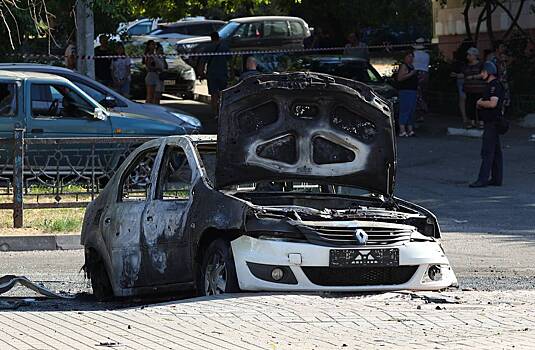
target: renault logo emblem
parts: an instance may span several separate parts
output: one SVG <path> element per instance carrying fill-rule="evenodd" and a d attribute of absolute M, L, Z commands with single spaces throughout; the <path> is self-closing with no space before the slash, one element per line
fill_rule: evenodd
<path fill-rule="evenodd" d="M 355 232 L 355 238 L 358 246 L 359 245 L 366 245 L 368 241 L 368 235 L 365 231 L 361 229 L 357 229 Z"/>

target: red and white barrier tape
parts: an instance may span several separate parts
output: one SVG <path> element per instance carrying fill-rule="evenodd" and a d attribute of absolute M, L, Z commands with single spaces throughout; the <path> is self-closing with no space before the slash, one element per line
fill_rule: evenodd
<path fill-rule="evenodd" d="M 306 53 L 319 52 L 326 52 L 352 50 L 370 50 L 383 49 L 388 52 L 392 51 L 395 48 L 408 48 L 415 44 L 413 43 L 397 44 L 390 44 L 386 43 L 382 45 L 373 45 L 366 47 L 340 47 L 318 48 L 279 49 L 275 50 L 252 50 L 236 51 L 214 52 L 203 52 L 183 53 L 160 55 L 144 55 L 132 56 L 110 55 L 88 56 L 77 56 L 78 59 L 87 60 L 100 59 L 127 58 L 138 58 L 161 57 L 165 57 L 169 58 L 176 57 L 182 57 L 186 58 L 191 57 L 229 56 L 244 55 L 257 55 L 280 54 Z M 0 56 L 8 57 L 18 57 L 34 59 L 43 58 L 48 58 L 63 59 L 65 56 L 54 55 L 50 54 L 30 54 L 8 53 L 0 54 Z M 430 43 L 423 43 L 419 45 L 429 46 L 432 44 Z"/>

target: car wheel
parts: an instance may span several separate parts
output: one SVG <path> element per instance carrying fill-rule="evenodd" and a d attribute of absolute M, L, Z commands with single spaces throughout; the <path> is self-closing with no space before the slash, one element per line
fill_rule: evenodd
<path fill-rule="evenodd" d="M 192 92 L 188 93 L 187 93 L 182 96 L 184 98 L 182 99 L 189 100 L 194 100 L 195 98 L 194 93 Z"/>
<path fill-rule="evenodd" d="M 226 293 L 231 293 L 240 292 L 232 252 L 229 242 L 221 239 L 217 239 L 210 244 L 204 256 L 201 268 L 200 280 L 199 282 L 200 286 L 199 290 L 202 295 L 216 295 Z"/>
<path fill-rule="evenodd" d="M 97 259 L 94 255 L 89 257 L 89 259 L 86 258 L 86 266 L 89 260 L 90 267 L 88 271 L 88 277 L 90 278 L 93 292 L 93 294 L 98 301 L 105 301 L 110 300 L 114 297 L 113 291 L 110 280 L 107 273 L 104 263 L 101 259 Z"/>

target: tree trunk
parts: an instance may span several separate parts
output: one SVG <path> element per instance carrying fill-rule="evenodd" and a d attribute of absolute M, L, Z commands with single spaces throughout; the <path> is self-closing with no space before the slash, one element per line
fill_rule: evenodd
<path fill-rule="evenodd" d="M 472 0 L 466 0 L 465 5 L 465 7 L 463 13 L 465 27 L 467 39 L 471 41 L 473 41 L 472 35 L 469 18 L 469 10 L 472 4 Z"/>
<path fill-rule="evenodd" d="M 77 29 L 76 33 L 77 51 L 77 69 L 80 73 L 88 76 L 94 79 L 95 77 L 94 52 L 94 20 L 92 6 L 93 5 L 92 0 L 77 0 L 75 5 L 76 19 L 76 25 Z"/>
<path fill-rule="evenodd" d="M 518 21 L 525 4 L 525 0 L 521 0 L 519 6 L 519 7 L 514 17 L 511 12 L 504 5 L 499 2 L 497 2 L 497 6 L 501 7 L 504 12 L 508 15 L 512 22 L 510 26 L 506 32 L 503 37 L 504 40 L 508 38 L 512 32 L 515 27 L 521 27 L 518 25 Z"/>
<path fill-rule="evenodd" d="M 483 7 L 478 17 L 477 23 L 475 31 L 475 39 L 474 43 L 476 47 L 479 40 L 479 38 L 480 30 L 482 22 L 484 21 L 486 17 L 485 16 L 487 9 L 486 7 Z"/>
<path fill-rule="evenodd" d="M 492 21 L 492 14 L 496 8 L 496 4 L 493 9 L 491 8 L 493 4 L 496 1 L 490 0 L 486 0 L 485 5 L 486 10 L 487 14 L 486 19 L 487 34 L 491 43 L 491 44 L 495 42 L 494 37 Z"/>

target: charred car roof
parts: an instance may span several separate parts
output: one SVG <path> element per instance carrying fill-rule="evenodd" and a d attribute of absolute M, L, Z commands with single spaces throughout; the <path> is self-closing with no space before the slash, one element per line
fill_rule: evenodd
<path fill-rule="evenodd" d="M 223 92 L 219 120 L 216 177 L 216 188 L 261 181 L 297 180 L 357 187 L 388 196 L 392 195 L 394 186 L 396 154 L 393 130 L 392 105 L 377 95 L 367 85 L 347 79 L 316 73 L 295 73 L 260 75 L 249 78 Z"/>

